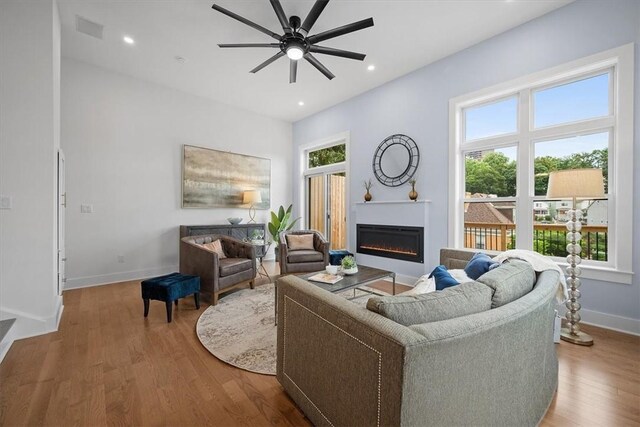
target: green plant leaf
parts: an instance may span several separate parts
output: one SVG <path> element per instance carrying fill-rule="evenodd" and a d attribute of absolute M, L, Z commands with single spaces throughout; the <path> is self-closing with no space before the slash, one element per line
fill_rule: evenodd
<path fill-rule="evenodd" d="M 278 238 L 278 231 L 276 227 L 275 227 L 273 223 L 269 223 L 268 226 L 269 231 L 274 240 L 277 240 Z"/>
<path fill-rule="evenodd" d="M 290 204 L 286 211 L 286 213 L 291 213 L 292 209 L 292 206 L 294 205 Z"/>
<path fill-rule="evenodd" d="M 287 228 L 287 230 L 289 230 L 293 228 L 296 223 L 297 223 L 300 218 L 301 217 L 296 218 Z"/>
<path fill-rule="evenodd" d="M 279 208 L 278 214 L 278 218 L 282 221 L 282 220 L 285 216 L 285 211 L 282 205 Z"/>
<path fill-rule="evenodd" d="M 272 210 L 271 213 L 271 223 L 277 228 L 279 228 L 280 224 L 280 220 Z"/>

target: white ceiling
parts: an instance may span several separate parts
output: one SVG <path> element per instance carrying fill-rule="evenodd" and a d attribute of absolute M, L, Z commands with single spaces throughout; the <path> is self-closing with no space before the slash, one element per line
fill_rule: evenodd
<path fill-rule="evenodd" d="M 298 120 L 477 43 L 569 3 L 574 0 L 334 0 L 330 2 L 312 29 L 312 34 L 370 17 L 374 18 L 376 26 L 322 42 L 321 45 L 365 53 L 367 57 L 363 62 L 317 54 L 317 58 L 337 76 L 331 82 L 305 61 L 300 61 L 296 84 L 289 84 L 288 58 L 282 58 L 254 75 L 247 72 L 278 51 L 264 48 L 219 49 L 217 43 L 271 43 L 276 40 L 210 8 L 214 0 L 58 0 L 62 26 L 62 51 L 65 56 L 273 117 L 290 121 Z M 216 0 L 218 4 L 277 33 L 282 29 L 268 0 Z M 75 31 L 75 14 L 104 25 L 104 39 L 100 40 Z M 285 0 L 281 2 L 287 15 L 297 15 L 304 19 L 313 2 Z M 135 39 L 135 46 L 126 45 L 121 39 L 126 33 Z M 368 64 L 376 64 L 375 72 L 366 71 Z M 175 60 L 176 56 L 185 57 L 184 64 Z M 302 108 L 298 104 L 300 100 L 306 102 Z"/>

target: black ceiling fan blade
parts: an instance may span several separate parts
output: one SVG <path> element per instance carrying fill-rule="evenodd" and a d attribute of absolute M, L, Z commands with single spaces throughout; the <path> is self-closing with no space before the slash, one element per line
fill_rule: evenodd
<path fill-rule="evenodd" d="M 215 10 L 224 14 L 245 24 L 272 37 L 280 41 L 281 36 L 256 23 L 253 22 L 224 8 L 213 3 L 212 8 Z"/>
<path fill-rule="evenodd" d="M 312 54 L 308 53 L 304 55 L 304 58 L 323 74 L 330 80 L 334 78 L 336 76 L 332 73 L 322 64 L 312 55 Z"/>
<path fill-rule="evenodd" d="M 271 57 L 250 71 L 250 73 L 256 73 L 276 60 L 285 55 L 285 53 L 281 51 L 275 55 Z"/>
<path fill-rule="evenodd" d="M 296 60 L 290 60 L 290 76 L 289 83 L 294 83 L 296 82 L 297 74 L 297 67 L 298 61 Z"/>
<path fill-rule="evenodd" d="M 300 27 L 299 31 L 305 35 L 307 35 L 315 23 L 325 7 L 328 5 L 329 0 L 316 0 L 309 13 Z"/>
<path fill-rule="evenodd" d="M 373 18 L 370 18 L 349 24 L 336 28 L 311 36 L 307 38 L 308 42 L 312 44 L 343 35 L 360 30 L 370 27 L 374 25 Z"/>
<path fill-rule="evenodd" d="M 362 61 L 366 56 L 365 54 L 349 51 L 342 50 L 328 47 L 318 46 L 313 45 L 309 47 L 309 52 L 329 55 L 347 58 Z"/>
<path fill-rule="evenodd" d="M 260 47 L 279 48 L 281 44 L 275 43 L 242 43 L 240 44 L 219 44 L 217 45 L 221 48 L 255 48 Z"/>
<path fill-rule="evenodd" d="M 293 33 L 285 13 L 279 0 L 270 0 L 270 2 L 285 33 Z"/>

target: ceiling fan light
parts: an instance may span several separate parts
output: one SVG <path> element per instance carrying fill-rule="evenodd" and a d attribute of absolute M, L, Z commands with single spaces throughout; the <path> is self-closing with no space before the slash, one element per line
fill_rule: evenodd
<path fill-rule="evenodd" d="M 287 56 L 292 60 L 296 60 L 296 61 L 302 58 L 304 54 L 303 50 L 300 47 L 296 46 L 290 46 L 286 51 Z"/>

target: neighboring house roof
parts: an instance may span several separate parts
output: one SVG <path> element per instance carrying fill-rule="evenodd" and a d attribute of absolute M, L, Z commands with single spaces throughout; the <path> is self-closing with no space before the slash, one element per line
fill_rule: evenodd
<path fill-rule="evenodd" d="M 479 202 L 477 203 L 465 203 L 465 212 L 464 219 L 465 223 L 491 223 L 510 224 L 514 223 L 504 215 L 490 203 Z"/>

